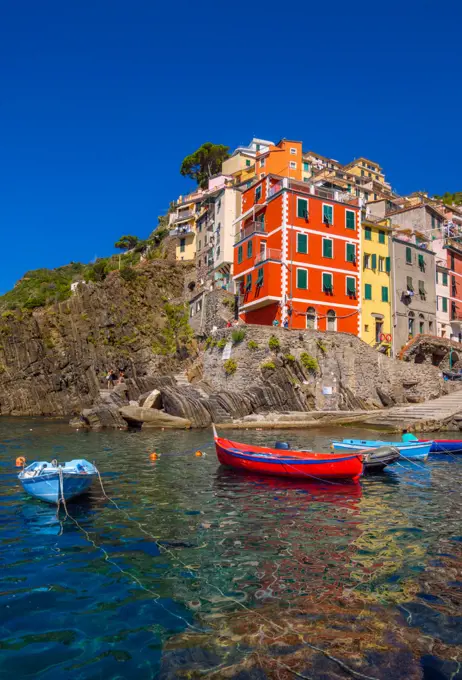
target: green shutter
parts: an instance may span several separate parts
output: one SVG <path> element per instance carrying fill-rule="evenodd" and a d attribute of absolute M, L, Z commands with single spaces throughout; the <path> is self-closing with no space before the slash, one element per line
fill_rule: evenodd
<path fill-rule="evenodd" d="M 328 239 L 323 239 L 323 257 L 330 258 L 334 257 L 333 256 L 332 247 L 332 240 Z"/>
<path fill-rule="evenodd" d="M 308 172 L 309 172 L 309 163 L 307 162 L 303 162 L 303 171 Z"/>
<path fill-rule="evenodd" d="M 414 290 L 413 286 L 413 282 L 412 277 L 408 276 L 407 277 L 407 289 L 408 291 L 412 291 Z"/>
<path fill-rule="evenodd" d="M 406 247 L 406 263 L 412 264 L 412 250 L 410 247 Z"/>
<path fill-rule="evenodd" d="M 242 263 L 243 259 L 243 248 L 244 247 L 240 246 L 238 248 L 238 263 Z"/>
<path fill-rule="evenodd" d="M 419 267 L 421 270 L 425 270 L 425 262 L 423 254 L 419 254 L 418 257 L 418 263 Z"/>
<path fill-rule="evenodd" d="M 298 233 L 297 234 L 297 252 L 300 253 L 306 254 L 307 252 L 307 243 L 308 239 L 306 234 Z"/>
<path fill-rule="evenodd" d="M 328 205 L 323 205 L 323 222 L 326 223 L 333 224 L 333 207 Z"/>
<path fill-rule="evenodd" d="M 246 160 L 246 167 L 249 167 L 250 166 L 251 162 L 250 160 Z"/>
<path fill-rule="evenodd" d="M 376 254 L 372 254 L 371 258 L 372 260 L 371 268 L 374 270 L 377 268 L 377 256 Z"/>
<path fill-rule="evenodd" d="M 386 272 L 389 274 L 391 270 L 391 261 L 390 257 L 386 257 Z"/>
<path fill-rule="evenodd" d="M 442 298 L 442 308 L 443 312 L 447 312 L 448 310 L 448 302 L 447 298 L 443 297 Z"/>
<path fill-rule="evenodd" d="M 365 284 L 365 300 L 372 300 L 372 288 L 371 284 Z"/>
<path fill-rule="evenodd" d="M 245 289 L 246 291 L 250 291 L 251 290 L 252 282 L 252 275 L 250 272 L 246 277 L 246 285 Z"/>
<path fill-rule="evenodd" d="M 385 244 L 385 236 L 386 236 L 385 232 L 381 231 L 379 231 L 379 243 L 384 244 Z"/>
<path fill-rule="evenodd" d="M 371 227 L 365 227 L 365 240 L 367 240 L 371 241 L 372 239 L 372 232 Z"/>
<path fill-rule="evenodd" d="M 346 250 L 346 258 L 347 262 L 355 262 L 356 258 L 356 248 L 354 244 L 347 243 Z"/>
<path fill-rule="evenodd" d="M 297 269 L 297 288 L 303 289 L 307 289 L 308 286 L 307 283 L 308 278 L 306 269 Z"/>
<path fill-rule="evenodd" d="M 304 199 L 297 198 L 297 217 L 302 218 L 307 218 L 308 216 L 308 201 Z"/>
<path fill-rule="evenodd" d="M 355 212 L 348 210 L 346 212 L 346 228 L 349 229 L 355 229 Z"/>
<path fill-rule="evenodd" d="M 252 240 L 249 240 L 247 244 L 247 258 L 251 258 L 252 256 L 253 247 Z"/>
<path fill-rule="evenodd" d="M 448 284 L 448 274 L 443 272 L 442 279 L 442 284 L 445 286 L 449 285 Z"/>
<path fill-rule="evenodd" d="M 388 287 L 382 287 L 382 302 L 388 302 L 389 300 L 388 292 Z"/>
<path fill-rule="evenodd" d="M 322 281 L 323 291 L 328 292 L 332 291 L 332 275 L 328 273 L 323 273 L 322 277 Z"/>
<path fill-rule="evenodd" d="M 355 295 L 356 293 L 356 279 L 353 277 L 347 277 L 347 294 L 350 295 Z"/>
<path fill-rule="evenodd" d="M 263 268 L 259 268 L 258 271 L 256 285 L 259 286 L 263 285 L 263 281 L 264 279 L 263 275 L 264 271 Z"/>

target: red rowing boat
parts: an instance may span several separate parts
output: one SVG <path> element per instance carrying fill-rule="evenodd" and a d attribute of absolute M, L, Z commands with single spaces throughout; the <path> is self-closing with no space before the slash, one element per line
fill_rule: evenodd
<path fill-rule="evenodd" d="M 316 453 L 311 452 L 284 450 L 244 444 L 218 437 L 215 428 L 213 426 L 215 445 L 218 459 L 221 464 L 239 470 L 258 474 L 299 478 L 307 480 L 350 480 L 354 482 L 358 481 L 363 472 L 363 457 L 362 453 L 348 454 Z"/>

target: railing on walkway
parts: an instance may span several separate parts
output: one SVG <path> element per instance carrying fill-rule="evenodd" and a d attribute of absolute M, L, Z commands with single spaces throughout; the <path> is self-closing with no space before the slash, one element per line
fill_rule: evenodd
<path fill-rule="evenodd" d="M 235 244 L 242 240 L 255 233 L 266 233 L 266 231 L 264 223 L 258 222 L 251 222 L 238 233 L 235 238 Z"/>
<path fill-rule="evenodd" d="M 263 252 L 257 254 L 254 261 L 254 265 L 257 265 L 268 260 L 281 261 L 282 256 L 282 252 L 280 249 L 268 248 Z"/>

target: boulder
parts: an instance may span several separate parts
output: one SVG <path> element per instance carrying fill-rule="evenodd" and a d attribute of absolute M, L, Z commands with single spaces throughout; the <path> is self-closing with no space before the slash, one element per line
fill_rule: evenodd
<path fill-rule="evenodd" d="M 161 391 L 163 405 L 166 412 L 177 417 L 189 419 L 193 427 L 206 427 L 210 426 L 212 419 L 209 407 L 209 399 L 202 398 L 200 394 L 191 387 L 164 387 Z"/>
<path fill-rule="evenodd" d="M 150 408 L 159 409 L 162 407 L 162 403 L 161 392 L 155 389 L 147 395 L 142 402 L 140 398 L 140 405 L 144 408 Z"/>
<path fill-rule="evenodd" d="M 77 429 L 88 428 L 89 426 L 88 421 L 84 419 L 85 418 L 81 415 L 74 417 L 69 421 L 69 426 Z"/>
<path fill-rule="evenodd" d="M 120 416 L 130 425 L 134 425 L 152 428 L 167 428 L 190 429 L 192 424 L 191 421 L 183 418 L 173 416 L 162 411 L 151 408 L 146 409 L 142 407 L 129 406 L 125 406 L 119 409 Z"/>
<path fill-rule="evenodd" d="M 112 428 L 127 429 L 127 423 L 121 416 L 117 406 L 108 404 L 99 404 L 90 409 L 84 409 L 81 414 L 81 416 L 88 426 L 92 429 Z"/>

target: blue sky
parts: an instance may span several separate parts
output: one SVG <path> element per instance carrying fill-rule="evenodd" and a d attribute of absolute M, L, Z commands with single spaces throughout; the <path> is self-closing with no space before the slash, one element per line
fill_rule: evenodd
<path fill-rule="evenodd" d="M 178 174 L 182 158 L 207 140 L 236 147 L 257 136 L 277 141 L 282 137 L 304 140 L 304 147 L 345 162 L 364 154 L 382 165 L 394 188 L 402 193 L 425 188 L 432 193 L 462 190 L 461 63 L 460 31 L 462 10 L 459 2 L 336 2 L 324 3 L 183 2 L 76 0 L 17 0 L 2 3 L 0 30 L 1 153 L 0 176 L 0 219 L 3 253 L 0 271 L 0 293 L 7 291 L 27 269 L 84 261 L 113 252 L 113 243 L 125 232 L 147 237 L 171 200 L 193 186 Z"/>

